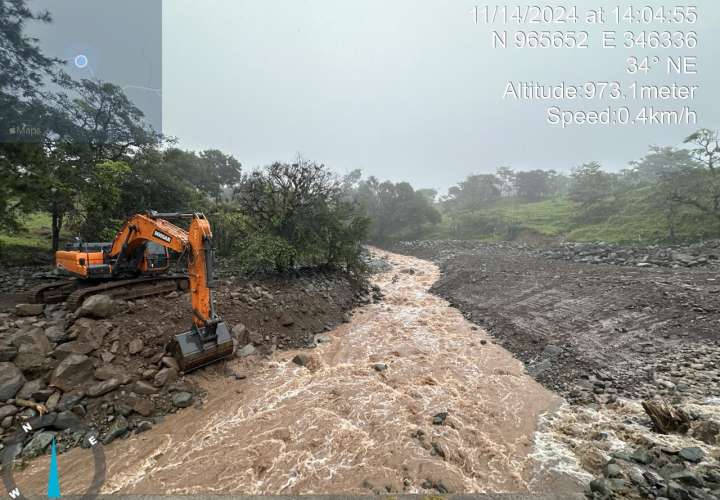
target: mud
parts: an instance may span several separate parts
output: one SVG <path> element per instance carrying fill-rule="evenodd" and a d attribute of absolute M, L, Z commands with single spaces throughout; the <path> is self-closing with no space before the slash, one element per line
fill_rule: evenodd
<path fill-rule="evenodd" d="M 551 488 L 558 497 L 560 484 L 569 491 L 578 491 L 572 482 L 548 482 L 534 445 L 534 434 L 540 417 L 556 409 L 562 401 L 527 375 L 521 363 L 442 299 L 428 292 L 440 275 L 435 265 L 410 257 L 388 255 L 395 269 L 375 277 L 386 299 L 357 310 L 350 322 L 329 332 L 327 341 L 310 351 L 275 351 L 266 356 L 253 355 L 191 376 L 208 393 L 204 405 L 170 416 L 148 432 L 107 445 L 108 477 L 103 493 L 164 494 L 216 493 L 251 494 L 434 492 L 529 492 Z M 78 493 L 87 485 L 91 454 L 76 448 L 60 457 L 63 493 Z M 37 460 L 18 477 L 20 485 L 30 491 L 41 491 L 47 476 L 47 458 Z M 292 361 L 298 353 L 304 354 L 302 367 Z"/>
<path fill-rule="evenodd" d="M 720 279 L 714 266 L 692 267 L 639 266 L 632 260 L 626 265 L 559 260 L 541 249 L 508 243 L 491 244 L 476 242 L 413 242 L 402 245 L 402 251 L 434 259 L 444 272 L 431 291 L 447 299 L 473 321 L 487 328 L 493 338 L 523 361 L 531 375 L 549 389 L 559 392 L 568 401 L 559 412 L 546 416 L 536 437 L 536 454 L 548 459 L 544 464 L 587 481 L 602 476 L 590 498 L 646 498 L 651 494 L 661 497 L 686 498 L 718 498 L 720 490 L 720 435 L 701 437 L 694 429 L 720 422 L 720 338 L 716 330 L 720 320 Z M 693 430 L 684 434 L 660 435 L 640 405 L 643 400 L 661 398 L 684 410 L 691 418 Z M 682 448 L 699 448 L 705 456 L 698 465 L 676 458 Z M 690 474 L 694 484 L 679 486 L 672 481 L 675 473 Z M 626 459 L 638 449 L 652 458 L 647 463 Z M 622 464 L 622 470 L 614 477 L 607 471 L 609 465 Z M 644 471 L 664 481 L 663 486 L 643 478 Z M 606 486 L 610 494 L 599 493 Z"/>

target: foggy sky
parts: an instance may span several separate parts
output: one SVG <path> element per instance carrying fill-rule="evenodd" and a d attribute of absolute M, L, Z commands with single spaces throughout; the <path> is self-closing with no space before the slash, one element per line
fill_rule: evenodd
<path fill-rule="evenodd" d="M 471 10 L 475 2 L 458 0 L 202 0 L 163 0 L 163 125 L 165 134 L 178 137 L 180 147 L 192 149 L 217 148 L 234 155 L 248 168 L 293 158 L 298 152 L 344 173 L 356 168 L 384 179 L 410 181 L 417 187 L 447 188 L 471 173 L 491 172 L 503 165 L 517 169 L 550 168 L 564 171 L 590 160 L 600 161 L 606 168 L 617 170 L 643 155 L 649 145 L 677 144 L 697 127 L 720 128 L 720 70 L 715 63 L 720 55 L 720 5 L 714 0 L 698 0 L 701 21 L 693 27 L 700 39 L 699 49 L 662 51 L 591 48 L 587 50 L 491 49 L 489 27 L 474 24 Z M 701 113 L 699 127 L 653 126 L 555 128 L 545 123 L 546 103 L 504 102 L 501 96 L 508 80 L 579 83 L 590 79 L 630 81 L 624 70 L 627 55 L 698 55 L 699 76 L 674 78 L 678 81 L 702 85 L 693 106 Z M 583 11 L 594 6 L 610 6 L 623 2 L 596 0 L 577 0 Z M 571 108 L 605 108 L 605 103 L 571 102 L 559 105 Z M 644 83 L 667 80 L 660 72 L 656 77 L 636 77 Z M 125 42 L 104 40 L 97 44 Z"/>

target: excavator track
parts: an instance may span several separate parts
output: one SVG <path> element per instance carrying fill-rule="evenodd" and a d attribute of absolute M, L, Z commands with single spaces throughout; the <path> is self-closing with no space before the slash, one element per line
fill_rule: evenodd
<path fill-rule="evenodd" d="M 37 286 L 26 292 L 27 300 L 30 303 L 51 304 L 64 302 L 71 293 L 81 287 L 82 283 L 76 279 L 54 281 Z"/>
<path fill-rule="evenodd" d="M 189 285 L 188 277 L 182 276 L 164 276 L 158 277 L 142 278 L 107 282 L 102 284 L 90 287 L 77 289 L 68 295 L 66 302 L 66 306 L 68 310 L 73 311 L 80 307 L 85 299 L 91 296 L 100 294 L 109 296 L 114 299 L 130 300 L 167 293 L 180 290 L 183 291 L 188 289 Z"/>

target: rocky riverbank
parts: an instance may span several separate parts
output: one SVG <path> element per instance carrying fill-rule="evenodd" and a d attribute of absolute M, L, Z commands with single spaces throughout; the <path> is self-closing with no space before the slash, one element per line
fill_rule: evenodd
<path fill-rule="evenodd" d="M 179 409 L 203 404 L 203 394 L 195 382 L 196 377 L 207 371 L 234 378 L 246 375 L 228 371 L 222 362 L 189 375 L 181 373 L 174 359 L 166 353 L 166 346 L 173 335 L 189 329 L 191 318 L 189 295 L 175 292 L 164 296 L 117 303 L 104 296 L 92 297 L 76 312 L 69 312 L 63 305 L 5 304 L 5 312 L 0 313 L 0 433 L 5 444 L 14 438 L 21 424 L 30 423 L 34 429 L 21 444 L 21 457 L 27 459 L 45 453 L 54 436 L 60 451 L 76 446 L 89 431 L 107 444 L 115 439 L 145 431 Z M 217 310 L 232 330 L 238 357 L 296 347 L 311 347 L 323 332 L 349 320 L 353 307 L 380 299 L 380 295 L 361 280 L 356 280 L 343 273 L 302 270 L 291 276 L 271 276 L 252 280 L 224 275 L 217 294 Z M 41 277 L 26 276 L 21 268 L 13 281 L 29 284 Z"/>
<path fill-rule="evenodd" d="M 553 436 L 567 445 L 569 453 L 589 475 L 599 477 L 588 495 L 598 498 L 717 498 L 720 491 L 718 460 L 720 456 L 720 344 L 716 328 L 720 321 L 720 284 L 711 245 L 685 250 L 656 248 L 654 252 L 598 246 L 567 246 L 560 249 L 531 247 L 513 243 L 449 242 L 435 241 L 401 243 L 394 250 L 433 259 L 440 264 L 443 275 L 431 291 L 447 299 L 470 319 L 486 328 L 500 343 L 524 362 L 528 372 L 544 385 L 560 393 L 569 403 L 569 411 L 553 425 Z M 687 425 L 663 436 L 641 406 L 642 401 L 665 401 L 688 415 Z"/>

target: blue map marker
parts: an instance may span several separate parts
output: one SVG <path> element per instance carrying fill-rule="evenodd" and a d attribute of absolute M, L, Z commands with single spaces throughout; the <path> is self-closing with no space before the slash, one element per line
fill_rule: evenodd
<path fill-rule="evenodd" d="M 49 472 L 47 494 L 48 498 L 61 498 L 61 496 L 57 458 L 55 439 L 53 437 L 51 448 L 51 456 Z"/>

